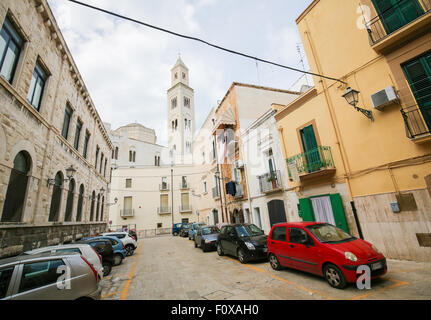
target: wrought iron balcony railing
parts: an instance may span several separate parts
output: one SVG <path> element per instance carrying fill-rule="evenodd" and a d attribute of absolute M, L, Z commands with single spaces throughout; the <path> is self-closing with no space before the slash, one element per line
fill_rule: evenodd
<path fill-rule="evenodd" d="M 264 193 L 278 190 L 282 188 L 281 177 L 280 171 L 276 170 L 277 171 L 270 172 L 264 175 L 258 177 L 260 189 L 260 193 Z"/>
<path fill-rule="evenodd" d="M 388 8 L 365 24 L 372 44 L 373 45 L 413 21 L 422 16 L 431 12 L 431 0 L 399 0 L 396 4 L 390 5 L 388 0 Z"/>
<path fill-rule="evenodd" d="M 212 190 L 213 199 L 217 199 L 221 197 L 220 196 L 219 187 L 217 186 L 215 187 L 213 187 Z"/>
<path fill-rule="evenodd" d="M 184 213 L 185 212 L 192 212 L 192 208 L 190 204 L 183 204 L 179 207 L 180 211 L 180 212 Z"/>
<path fill-rule="evenodd" d="M 159 190 L 162 191 L 168 191 L 169 189 L 169 184 L 167 183 L 163 183 L 159 185 Z"/>
<path fill-rule="evenodd" d="M 134 209 L 124 209 L 120 210 L 120 216 L 123 217 L 134 217 Z"/>
<path fill-rule="evenodd" d="M 158 207 L 158 214 L 168 214 L 172 213 L 171 207 L 166 206 L 168 207 L 161 206 L 163 207 Z"/>
<path fill-rule="evenodd" d="M 289 170 L 289 178 L 293 177 L 290 167 L 291 164 L 294 164 L 298 172 L 299 176 L 309 174 L 327 169 L 335 169 L 334 162 L 332 156 L 331 148 L 328 146 L 320 146 L 307 152 L 296 155 L 287 159 L 287 162 Z"/>
<path fill-rule="evenodd" d="M 424 119 L 428 119 L 429 124 L 431 125 L 431 108 L 427 109 L 421 109 L 416 105 L 401 109 L 401 113 L 405 124 L 407 137 L 413 139 L 425 136 L 431 134 L 431 132 L 426 120 Z"/>

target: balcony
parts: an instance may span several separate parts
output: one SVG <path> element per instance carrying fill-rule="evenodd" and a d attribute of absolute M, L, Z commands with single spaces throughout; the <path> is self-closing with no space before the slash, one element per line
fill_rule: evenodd
<path fill-rule="evenodd" d="M 213 199 L 219 199 L 220 197 L 219 187 L 217 186 L 215 187 L 213 187 L 212 190 Z"/>
<path fill-rule="evenodd" d="M 415 37 L 422 32 L 426 32 L 426 27 L 431 25 L 431 0 L 401 0 L 386 9 L 377 16 L 365 24 L 370 38 L 371 45 L 377 52 L 381 52 L 398 43 Z"/>
<path fill-rule="evenodd" d="M 159 190 L 162 191 L 169 191 L 169 184 L 165 183 L 163 183 L 159 185 Z"/>
<path fill-rule="evenodd" d="M 122 218 L 133 217 L 134 217 L 134 209 L 122 209 L 124 210 L 120 210 L 120 215 Z"/>
<path fill-rule="evenodd" d="M 297 155 L 287 159 L 287 163 L 289 174 L 289 179 L 299 181 L 297 180 L 303 181 L 309 179 L 316 178 L 324 176 L 329 176 L 334 174 L 336 169 L 334 163 L 332 156 L 331 149 L 329 146 L 320 146 L 310 151 L 303 153 Z"/>
<path fill-rule="evenodd" d="M 179 208 L 180 212 L 183 213 L 190 213 L 192 212 L 192 208 L 190 204 L 182 204 Z"/>
<path fill-rule="evenodd" d="M 401 109 L 401 113 L 405 124 L 407 137 L 417 143 L 425 142 L 431 140 L 431 132 L 427 123 L 425 119 L 431 119 L 431 108 L 428 112 L 424 113 L 427 109 L 422 110 L 416 105 L 405 108 Z"/>
<path fill-rule="evenodd" d="M 280 191 L 282 190 L 281 176 L 280 171 L 277 170 L 258 177 L 260 189 L 261 194 L 262 193 L 268 193 Z"/>
<path fill-rule="evenodd" d="M 167 214 L 171 214 L 172 212 L 171 207 L 167 207 L 161 206 L 163 207 L 158 207 L 158 214 L 160 215 Z"/>

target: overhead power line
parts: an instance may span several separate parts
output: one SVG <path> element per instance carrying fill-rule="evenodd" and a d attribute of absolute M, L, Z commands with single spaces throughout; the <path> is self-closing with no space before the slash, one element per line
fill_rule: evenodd
<path fill-rule="evenodd" d="M 130 21 L 141 25 L 161 31 L 179 37 L 195 41 L 200 42 L 209 46 L 232 54 L 237 55 L 257 61 L 287 69 L 304 74 L 307 74 L 339 82 L 343 84 L 347 84 L 347 83 L 339 79 L 315 73 L 298 69 L 267 60 L 256 57 L 216 45 L 202 39 L 182 34 L 159 27 L 128 17 L 119 14 L 111 11 L 90 5 L 89 4 L 74 0 L 67 0 L 76 4 L 117 17 L 118 18 Z"/>

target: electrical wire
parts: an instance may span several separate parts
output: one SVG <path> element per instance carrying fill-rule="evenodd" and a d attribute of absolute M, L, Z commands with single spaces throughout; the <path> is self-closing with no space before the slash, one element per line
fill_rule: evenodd
<path fill-rule="evenodd" d="M 76 4 L 98 11 L 114 16 L 121 19 L 127 20 L 132 22 L 170 34 L 179 37 L 195 41 L 200 42 L 209 46 L 232 54 L 237 55 L 257 61 L 287 69 L 304 74 L 307 74 L 326 79 L 331 80 L 342 83 L 347 85 L 347 83 L 339 79 L 315 73 L 298 69 L 267 60 L 256 57 L 251 56 L 247 54 L 213 44 L 205 40 L 198 38 L 182 34 L 159 27 L 125 16 L 119 14 L 108 10 L 97 7 L 75 0 L 67 0 Z"/>

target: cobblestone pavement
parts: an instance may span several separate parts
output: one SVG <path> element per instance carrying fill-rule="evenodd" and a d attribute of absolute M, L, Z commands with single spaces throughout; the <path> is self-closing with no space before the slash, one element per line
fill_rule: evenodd
<path fill-rule="evenodd" d="M 371 290 L 360 290 L 352 285 L 343 290 L 334 289 L 327 284 L 325 279 L 299 271 L 288 269 L 273 271 L 268 262 L 252 262 L 245 265 L 241 264 L 234 258 L 227 256 L 219 257 L 215 251 L 203 253 L 201 249 L 194 248 L 193 242 L 185 238 L 165 236 L 140 240 L 139 245 L 133 256 L 126 258 L 120 266 L 114 267 L 111 275 L 101 281 L 103 299 L 154 300 L 197 300 L 202 299 L 213 300 L 257 300 L 331 299 L 431 299 L 431 263 L 419 263 L 406 261 L 388 260 L 388 273 L 382 278 L 373 282 Z"/>

